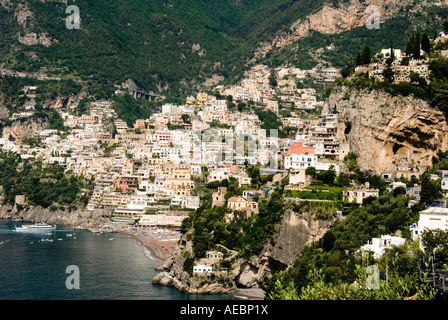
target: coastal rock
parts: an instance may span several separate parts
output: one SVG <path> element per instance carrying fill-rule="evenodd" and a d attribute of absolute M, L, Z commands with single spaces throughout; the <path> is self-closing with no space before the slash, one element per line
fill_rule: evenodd
<path fill-rule="evenodd" d="M 316 219 L 313 213 L 307 212 L 298 213 L 291 210 L 286 210 L 280 229 L 280 230 L 275 239 L 275 245 L 269 254 L 270 258 L 286 266 L 289 266 L 293 264 L 295 259 L 300 256 L 301 252 L 305 246 L 309 245 L 323 237 L 323 236 L 334 224 L 337 218 L 326 220 Z"/>
<path fill-rule="evenodd" d="M 108 221 L 102 218 L 104 211 L 102 210 L 89 211 L 81 209 L 74 210 L 70 212 L 66 211 L 56 210 L 52 211 L 48 208 L 36 207 L 27 207 L 20 210 L 19 211 L 15 205 L 4 205 L 0 207 L 0 219 L 11 219 L 19 221 L 38 222 L 46 222 L 52 224 L 64 225 L 74 227 L 86 229 Z"/>
<path fill-rule="evenodd" d="M 173 284 L 173 277 L 167 272 L 163 272 L 158 274 L 153 278 L 152 282 L 153 284 L 157 284 L 163 286 L 172 286 Z"/>
<path fill-rule="evenodd" d="M 279 231 L 274 237 L 275 245 L 267 244 L 259 256 L 254 256 L 247 260 L 239 258 L 232 265 L 224 278 L 207 276 L 193 276 L 184 270 L 184 264 L 186 257 L 192 254 L 192 243 L 189 239 L 192 230 L 183 236 L 171 253 L 166 263 L 158 267 L 158 270 L 165 270 L 154 278 L 153 283 L 172 286 L 181 291 L 194 294 L 229 293 L 241 288 L 258 290 L 266 277 L 271 277 L 275 272 L 285 269 L 299 257 L 304 246 L 320 239 L 331 226 L 337 221 L 338 217 L 328 220 L 318 220 L 313 212 L 306 212 L 296 213 L 291 210 L 287 210 L 279 227 Z M 234 257 L 237 252 L 232 252 Z"/>
<path fill-rule="evenodd" d="M 259 279 L 258 275 L 259 273 L 259 268 L 247 262 L 243 262 L 239 267 L 239 271 L 238 274 L 235 278 L 235 282 L 240 286 L 242 286 L 248 288 L 258 287 L 258 283 Z"/>

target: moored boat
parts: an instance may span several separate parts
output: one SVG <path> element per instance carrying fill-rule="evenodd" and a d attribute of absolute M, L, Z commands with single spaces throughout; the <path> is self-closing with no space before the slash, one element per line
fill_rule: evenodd
<path fill-rule="evenodd" d="M 45 223 L 36 223 L 34 224 L 25 224 L 20 227 L 15 226 L 15 231 L 42 231 L 55 230 L 56 228 L 56 226 L 47 224 Z"/>

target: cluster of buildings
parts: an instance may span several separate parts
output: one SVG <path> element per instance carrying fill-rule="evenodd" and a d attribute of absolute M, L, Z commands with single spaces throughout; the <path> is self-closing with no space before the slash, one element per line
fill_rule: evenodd
<path fill-rule="evenodd" d="M 67 129 L 66 133 L 48 129 L 40 132 L 36 144 L 32 146 L 25 141 L 21 143 L 6 138 L 0 139 L 0 147 L 4 150 L 16 152 L 23 158 L 40 158 L 44 164 L 58 164 L 66 168 L 64 172 L 95 181 L 86 210 L 106 209 L 112 219 L 138 221 L 141 226 L 158 226 L 179 228 L 189 211 L 199 208 L 201 203 L 194 191 L 198 179 L 208 183 L 233 178 L 237 180 L 240 187 L 248 186 L 252 183 L 247 171 L 248 166 L 259 164 L 275 170 L 304 169 L 309 165 L 329 169 L 328 155 L 338 156 L 338 144 L 332 142 L 336 119 L 329 114 L 322 119 L 314 118 L 303 121 L 299 118 L 283 120 L 286 126 L 300 125 L 301 129 L 294 138 L 280 139 L 274 132 L 269 136 L 261 127 L 263 123 L 253 111 L 233 112 L 228 110 L 228 101 L 201 92 L 195 97 L 189 97 L 183 105 L 164 104 L 159 113 L 154 113 L 147 119 L 138 119 L 131 125 L 119 118 L 109 101 L 92 101 L 84 115 L 75 115 L 69 110 L 56 109 L 60 114 Z M 248 195 L 232 197 L 225 202 L 232 212 L 240 211 L 250 215 L 258 212 L 258 203 Z M 316 100 L 311 97 L 312 89 L 302 91 L 303 100 Z M 300 159 L 304 149 L 310 150 L 308 157 Z M 272 110 L 278 114 L 277 104 L 271 104 Z M 261 81 L 261 85 L 266 85 L 269 93 L 269 83 Z M 299 143 L 305 147 L 298 148 Z"/>
<path fill-rule="evenodd" d="M 430 207 L 419 213 L 419 222 L 413 224 L 409 227 L 411 234 L 411 239 L 415 241 L 419 241 L 421 240 L 421 236 L 425 230 L 440 230 L 444 231 L 448 230 L 448 208 Z M 375 259 L 379 258 L 385 253 L 387 249 L 391 249 L 396 246 L 400 246 L 405 244 L 406 240 L 400 236 L 382 235 L 378 238 L 374 238 L 365 245 L 361 246 L 360 251 L 363 252 L 372 252 Z M 424 248 L 420 242 L 420 246 L 424 251 Z"/>
<path fill-rule="evenodd" d="M 364 72 L 368 72 L 380 81 L 385 81 L 384 70 L 389 66 L 393 72 L 393 80 L 395 83 L 404 82 L 411 82 L 411 75 L 414 73 L 424 80 L 428 83 L 430 82 L 430 75 L 429 64 L 430 60 L 422 50 L 420 59 L 416 59 L 409 57 L 399 49 L 384 49 L 374 58 L 374 62 L 372 62 L 367 66 L 358 66 L 355 71 Z M 386 63 L 387 59 L 391 57 L 393 51 L 394 59 L 389 65 Z"/>
<path fill-rule="evenodd" d="M 302 70 L 298 68 L 290 67 L 279 67 L 272 72 L 266 65 L 256 65 L 245 73 L 245 77 L 239 85 L 233 85 L 229 87 L 217 87 L 221 94 L 225 96 L 232 96 L 234 100 L 245 102 L 252 101 L 265 110 L 270 110 L 277 114 L 280 106 L 293 108 L 295 110 L 303 110 L 308 111 L 313 110 L 317 107 L 322 107 L 324 102 L 318 100 L 316 96 L 316 90 L 313 88 L 302 88 L 298 85 L 306 79 L 312 78 L 317 81 L 328 82 L 333 82 L 340 74 L 339 70 L 334 68 L 322 69 Z M 270 80 L 274 76 L 276 84 L 274 86 Z"/>
<path fill-rule="evenodd" d="M 77 115 L 60 107 L 55 107 L 63 119 L 67 132 L 63 134 L 57 130 L 44 130 L 40 132 L 36 145 L 31 146 L 26 142 L 16 142 L 6 138 L 0 140 L 0 147 L 4 150 L 16 152 L 23 158 L 41 158 L 44 164 L 58 164 L 63 166 L 67 173 L 95 181 L 93 191 L 89 196 L 87 210 L 105 209 L 113 219 L 136 221 L 143 226 L 170 226 L 178 228 L 189 211 L 199 208 L 201 203 L 194 190 L 198 180 L 211 182 L 234 178 L 241 187 L 249 186 L 251 181 L 246 168 L 257 164 L 267 169 L 268 174 L 291 172 L 290 183 L 297 188 L 307 183 L 305 179 L 293 177 L 293 172 L 303 172 L 311 166 L 319 170 L 339 169 L 338 162 L 344 153 L 337 139 L 337 116 L 330 113 L 305 119 L 293 116 L 279 116 L 282 126 L 297 128 L 297 132 L 288 138 L 279 138 L 277 132 L 262 130 L 263 123 L 252 110 L 240 112 L 230 111 L 227 96 L 232 95 L 235 102 L 249 102 L 278 114 L 279 101 L 290 102 L 297 108 L 311 110 L 324 103 L 316 100 L 315 89 L 297 89 L 297 82 L 309 76 L 309 72 L 294 68 L 280 68 L 276 70 L 278 81 L 275 89 L 270 83 L 270 73 L 266 66 L 258 65 L 249 71 L 241 85 L 223 89 L 220 96 L 201 93 L 187 98 L 183 105 L 164 104 L 159 112 L 153 114 L 147 119 L 137 119 L 132 125 L 120 119 L 109 101 L 90 102 L 85 114 Z M 249 215 L 258 213 L 258 203 L 252 199 L 252 192 L 239 196 L 235 196 L 223 201 L 232 212 L 239 211 Z M 38 88 L 26 88 L 28 92 L 33 92 Z M 234 219 L 231 213 L 226 219 Z"/>

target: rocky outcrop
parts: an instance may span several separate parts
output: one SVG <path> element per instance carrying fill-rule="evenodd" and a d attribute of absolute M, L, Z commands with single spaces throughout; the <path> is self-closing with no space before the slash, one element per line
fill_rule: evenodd
<path fill-rule="evenodd" d="M 365 9 L 372 5 L 379 9 L 380 21 L 382 23 L 401 8 L 408 5 L 412 5 L 412 11 L 422 10 L 424 6 L 432 5 L 437 6 L 448 5 L 448 0 L 425 1 L 421 1 L 416 4 L 411 0 L 352 0 L 347 2 L 337 1 L 340 2 L 337 6 L 331 2 L 325 5 L 317 12 L 293 23 L 288 31 L 282 33 L 276 36 L 272 41 L 264 43 L 255 51 L 255 57 L 250 61 L 253 62 L 260 56 L 264 56 L 273 49 L 278 50 L 302 38 L 310 36 L 314 30 L 315 31 L 326 34 L 335 34 L 350 30 L 354 28 L 365 25 L 368 19 L 372 16 L 373 12 Z"/>
<path fill-rule="evenodd" d="M 52 45 L 54 43 L 58 41 L 48 36 L 44 33 L 37 34 L 33 32 L 29 32 L 31 33 L 28 33 L 23 36 L 19 36 L 18 39 L 19 42 L 25 45 L 36 45 L 40 44 L 46 47 L 48 47 Z"/>
<path fill-rule="evenodd" d="M 431 159 L 439 150 L 448 150 L 448 137 L 446 133 L 448 129 L 443 113 L 430 107 L 427 102 L 413 97 L 394 96 L 381 92 L 364 90 L 360 91 L 344 87 L 339 87 L 329 96 L 328 107 L 338 112 L 340 122 L 338 132 L 340 139 L 347 142 L 351 151 L 357 156 L 358 164 L 361 170 L 368 171 L 378 174 L 386 173 L 397 174 L 412 168 L 416 171 L 408 171 L 409 176 L 413 174 L 417 176 L 432 164 Z"/>
<path fill-rule="evenodd" d="M 17 142 L 18 145 L 25 139 L 30 138 L 37 137 L 41 131 L 45 129 L 46 124 L 40 120 L 32 119 L 27 119 L 23 121 L 17 121 L 13 122 L 10 126 L 4 127 L 2 133 L 2 138 Z"/>
<path fill-rule="evenodd" d="M 29 9 L 27 5 L 28 4 L 19 4 L 17 9 L 14 14 L 18 24 L 25 28 L 31 19 L 33 19 L 34 15 L 33 14 Z"/>
<path fill-rule="evenodd" d="M 74 210 L 70 212 L 57 210 L 50 210 L 49 208 L 35 207 L 26 207 L 20 210 L 18 210 L 16 205 L 7 204 L 0 207 L 0 219 L 11 219 L 20 221 L 35 222 L 46 222 L 52 224 L 63 225 L 82 228 L 84 229 L 96 226 L 97 225 L 106 222 L 101 216 L 105 213 L 101 210 L 89 211 L 81 209 Z"/>
<path fill-rule="evenodd" d="M 295 259 L 299 257 L 303 248 L 322 238 L 325 233 L 332 227 L 336 220 L 337 219 L 327 220 L 320 220 L 315 218 L 314 213 L 306 212 L 300 214 L 290 210 L 285 213 L 285 215 L 280 230 L 275 240 L 275 245 L 269 254 L 270 258 L 287 266 L 293 265 Z"/>
<path fill-rule="evenodd" d="M 187 256 L 192 256 L 192 244 L 188 239 L 189 233 L 183 236 L 165 264 L 158 267 L 158 270 L 165 271 L 160 273 L 153 279 L 153 283 L 165 286 L 172 286 L 181 291 L 195 294 L 212 293 L 230 293 L 237 288 L 259 288 L 266 277 L 271 277 L 277 270 L 283 270 L 291 265 L 300 255 L 303 248 L 315 241 L 319 240 L 338 218 L 328 221 L 318 220 L 313 213 L 308 212 L 298 213 L 291 210 L 287 210 L 279 227 L 279 231 L 273 239 L 275 244 L 267 244 L 259 256 L 254 256 L 249 260 L 237 258 L 225 276 L 228 281 L 221 281 L 206 277 L 191 276 L 183 267 Z"/>

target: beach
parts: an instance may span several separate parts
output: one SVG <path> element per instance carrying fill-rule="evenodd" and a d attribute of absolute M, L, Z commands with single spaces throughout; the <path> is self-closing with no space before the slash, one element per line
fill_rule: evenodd
<path fill-rule="evenodd" d="M 108 229 L 98 228 L 90 228 L 90 232 L 111 232 L 109 233 L 117 232 L 128 235 L 128 236 L 133 238 L 147 250 L 146 256 L 161 265 L 165 263 L 180 237 L 179 233 L 174 231 L 163 229 L 136 229 L 129 225 L 115 224 Z M 236 288 L 229 294 L 243 299 L 256 300 L 264 300 L 264 291 L 259 288 Z"/>
<path fill-rule="evenodd" d="M 137 229 L 130 225 L 124 224 L 113 224 L 105 228 L 102 225 L 95 228 L 89 228 L 88 230 L 94 233 L 113 233 L 115 232 L 125 234 L 133 238 L 147 250 L 146 256 L 160 264 L 163 264 L 167 259 L 172 250 L 175 246 L 180 237 L 179 233 L 175 231 L 164 229 L 143 229 L 141 228 Z"/>

